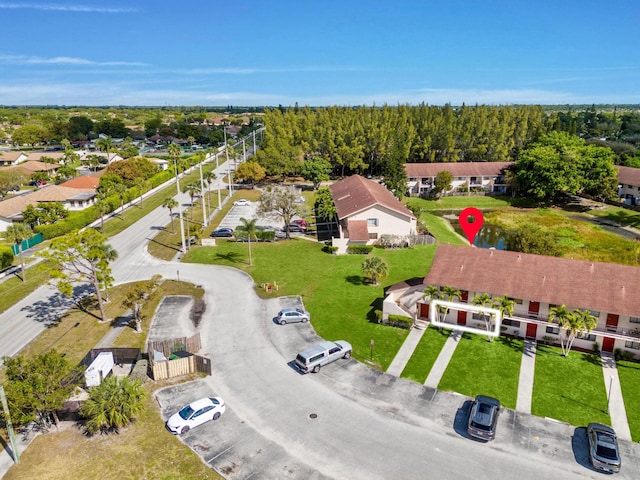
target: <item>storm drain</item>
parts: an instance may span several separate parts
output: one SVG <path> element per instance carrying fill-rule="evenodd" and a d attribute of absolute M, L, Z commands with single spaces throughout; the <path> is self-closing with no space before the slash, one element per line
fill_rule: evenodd
<path fill-rule="evenodd" d="M 315 413 L 311 413 L 309 416 L 309 418 L 314 419 L 316 419 L 318 415 Z"/>

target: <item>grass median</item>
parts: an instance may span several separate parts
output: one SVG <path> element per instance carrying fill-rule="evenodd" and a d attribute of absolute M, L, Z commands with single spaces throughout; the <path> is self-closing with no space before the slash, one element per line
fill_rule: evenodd
<path fill-rule="evenodd" d="M 428 375 L 445 343 L 450 334 L 450 330 L 441 330 L 429 325 L 419 342 L 411 357 L 402 372 L 401 377 L 405 378 L 424 384 Z"/>

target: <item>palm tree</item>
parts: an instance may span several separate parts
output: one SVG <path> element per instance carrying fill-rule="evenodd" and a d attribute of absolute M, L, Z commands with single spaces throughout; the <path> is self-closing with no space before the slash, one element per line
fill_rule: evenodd
<path fill-rule="evenodd" d="M 190 213 L 193 214 L 194 206 L 194 200 L 195 196 L 201 193 L 201 187 L 200 182 L 194 181 L 184 186 L 183 193 L 187 193 L 190 197 L 191 201 L 191 206 Z"/>
<path fill-rule="evenodd" d="M 512 316 L 514 312 L 515 302 L 508 297 L 509 296 L 504 295 L 504 296 L 494 300 L 492 306 L 494 308 L 500 311 L 502 315 L 502 317 L 507 316 Z"/>
<path fill-rule="evenodd" d="M 433 300 L 437 300 L 442 298 L 440 288 L 435 286 L 436 285 L 428 285 L 423 291 L 423 299 L 427 299 L 427 297 L 429 301 Z"/>
<path fill-rule="evenodd" d="M 491 296 L 487 292 L 482 294 L 476 294 L 472 301 L 472 305 L 480 306 L 485 307 L 491 307 L 493 303 Z M 490 332 L 492 327 L 491 323 L 491 317 L 492 316 L 483 311 L 483 317 L 485 325 L 487 332 Z M 489 341 L 491 341 L 493 337 L 489 337 Z"/>
<path fill-rule="evenodd" d="M 169 209 L 172 229 L 172 234 L 175 234 L 174 226 L 173 209 L 177 207 L 178 206 L 178 202 L 172 197 L 168 197 L 163 200 L 162 206 Z"/>
<path fill-rule="evenodd" d="M 139 204 L 141 209 L 143 205 L 143 195 L 149 188 L 149 181 L 146 179 L 142 177 L 138 177 L 135 181 L 139 194 Z"/>
<path fill-rule="evenodd" d="M 118 183 L 114 185 L 114 193 L 118 195 L 120 199 L 121 205 L 121 218 L 124 219 L 124 208 L 125 198 L 128 190 L 125 184 L 121 183 Z"/>
<path fill-rule="evenodd" d="M 211 215 L 210 198 L 210 188 L 211 184 L 217 177 L 214 171 L 212 170 L 203 173 L 203 177 L 207 185 L 208 208 L 208 210 Z"/>
<path fill-rule="evenodd" d="M 449 286 L 444 286 L 442 289 L 442 295 L 444 300 L 451 302 L 455 302 L 455 300 L 461 298 L 461 294 L 460 290 Z M 449 307 L 444 307 L 442 310 L 442 321 L 444 322 L 449 311 Z"/>
<path fill-rule="evenodd" d="M 104 216 L 111 211 L 111 207 L 106 201 L 104 195 L 99 195 L 97 201 L 93 204 L 96 210 L 100 217 L 101 223 L 101 232 L 104 233 Z"/>
<path fill-rule="evenodd" d="M 240 220 L 241 224 L 237 229 L 247 234 L 248 241 L 249 261 L 249 266 L 253 265 L 252 264 L 251 247 L 251 239 L 252 237 L 256 238 L 257 224 L 256 226 L 257 219 L 247 219 L 241 216 Z"/>
<path fill-rule="evenodd" d="M 174 158 L 175 172 L 177 178 L 178 176 L 178 167 L 179 159 L 182 153 L 182 150 L 179 145 L 175 144 L 176 143 L 171 143 L 168 147 L 168 152 L 170 156 Z"/>
<path fill-rule="evenodd" d="M 561 305 L 550 308 L 548 320 L 550 322 L 558 323 L 559 328 L 566 329 L 566 335 L 560 337 L 561 348 L 564 356 L 568 356 L 568 350 L 564 349 L 568 343 L 568 337 L 571 331 L 577 326 L 575 323 L 575 316 L 565 305 Z"/>
<path fill-rule="evenodd" d="M 114 150 L 115 144 L 111 136 L 106 137 L 97 139 L 95 142 L 95 146 L 99 151 L 107 153 L 107 163 L 109 163 L 109 153 Z"/>
<path fill-rule="evenodd" d="M 21 246 L 23 240 L 29 239 L 33 236 L 33 232 L 29 226 L 23 223 L 13 223 L 7 227 L 5 234 L 6 238 L 15 243 L 19 256 L 21 264 L 22 276 L 23 283 L 26 279 L 26 271 L 24 262 L 23 253 Z"/>
<path fill-rule="evenodd" d="M 384 260 L 380 257 L 374 256 L 368 258 L 363 262 L 361 267 L 363 272 L 370 280 L 373 285 L 378 285 L 377 281 L 378 277 L 384 277 L 388 272 L 388 266 Z"/>
<path fill-rule="evenodd" d="M 105 378 L 99 386 L 92 388 L 89 392 L 89 398 L 82 403 L 80 414 L 87 419 L 85 426 L 90 434 L 100 431 L 116 430 L 127 425 L 138 415 L 143 412 L 146 393 L 140 381 L 132 380 L 128 377 L 119 377 L 112 375 Z"/>

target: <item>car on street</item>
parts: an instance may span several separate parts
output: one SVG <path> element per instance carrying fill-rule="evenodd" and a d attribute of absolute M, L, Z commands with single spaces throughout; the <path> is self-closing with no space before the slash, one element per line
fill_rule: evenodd
<path fill-rule="evenodd" d="M 297 355 L 294 363 L 297 368 L 304 373 L 308 373 L 310 371 L 314 373 L 318 373 L 322 366 L 326 365 L 341 358 L 350 359 L 352 352 L 352 346 L 347 341 L 339 340 L 334 342 L 330 341 L 325 341 L 308 348 L 302 351 Z"/>
<path fill-rule="evenodd" d="M 304 233 L 306 230 L 306 228 L 296 223 L 290 223 L 288 227 L 290 233 Z M 282 230 L 286 232 L 286 225 Z"/>
<path fill-rule="evenodd" d="M 284 325 L 288 323 L 302 322 L 306 322 L 310 320 L 310 316 L 309 312 L 299 308 L 285 308 L 278 312 L 277 321 L 280 325 Z"/>
<path fill-rule="evenodd" d="M 210 237 L 216 238 L 217 237 L 232 237 L 233 235 L 233 229 L 231 228 L 221 228 L 214 230 L 210 235 Z"/>
<path fill-rule="evenodd" d="M 594 468 L 600 470 L 611 473 L 616 473 L 620 471 L 621 465 L 621 459 L 616 434 L 613 428 L 603 424 L 597 423 L 590 423 L 587 427 L 587 435 L 589 443 L 589 452 L 590 462 Z"/>
<path fill-rule="evenodd" d="M 491 397 L 481 395 L 477 395 L 472 405 L 468 422 L 468 434 L 477 439 L 489 441 L 495 438 L 498 419 L 501 409 L 500 401 Z"/>
<path fill-rule="evenodd" d="M 250 206 L 250 201 L 246 199 L 240 199 L 234 202 L 234 206 Z"/>
<path fill-rule="evenodd" d="M 207 397 L 191 403 L 185 406 L 169 418 L 166 423 L 166 428 L 172 433 L 181 435 L 186 433 L 191 429 L 201 425 L 207 421 L 216 420 L 225 412 L 226 407 L 224 401 L 219 397 Z"/>
<path fill-rule="evenodd" d="M 296 224 L 304 228 L 308 227 L 307 226 L 307 224 L 306 220 L 302 219 L 293 219 L 292 221 L 291 219 L 291 224 Z"/>

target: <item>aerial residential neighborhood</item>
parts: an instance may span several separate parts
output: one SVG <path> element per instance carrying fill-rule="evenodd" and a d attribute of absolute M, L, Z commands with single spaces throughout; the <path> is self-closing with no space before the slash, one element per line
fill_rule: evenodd
<path fill-rule="evenodd" d="M 505 480 L 639 478 L 640 462 L 640 104 L 637 53 L 639 4 L 615 0 L 605 6 L 571 0 L 547 5 L 531 2 L 392 2 L 355 0 L 340 3 L 270 2 L 30 2 L 0 2 L 4 51 L 0 55 L 0 465 L 2 479 L 203 479 Z"/>

